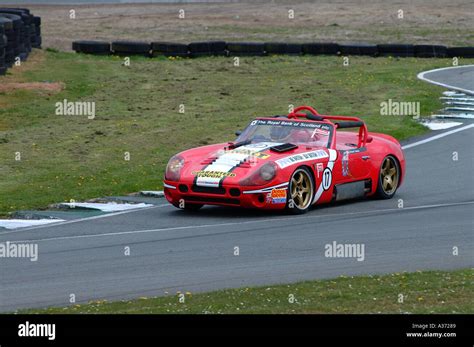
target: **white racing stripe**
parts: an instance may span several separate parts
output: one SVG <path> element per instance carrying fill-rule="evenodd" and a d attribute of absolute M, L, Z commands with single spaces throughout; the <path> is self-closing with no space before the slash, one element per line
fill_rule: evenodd
<path fill-rule="evenodd" d="M 226 151 L 221 155 L 212 163 L 200 171 L 200 175 L 196 178 L 196 185 L 208 187 L 218 187 L 222 179 L 226 177 L 226 174 L 230 174 L 231 170 L 241 163 L 248 159 L 253 154 L 281 144 L 282 143 L 266 142 L 260 142 L 239 147 L 234 150 Z M 210 173 L 206 177 L 206 172 Z"/>
<path fill-rule="evenodd" d="M 32 240 L 21 240 L 9 241 L 12 243 L 42 242 L 51 241 L 77 239 L 106 237 L 130 235 L 151 233 L 163 231 L 168 231 L 194 229 L 206 229 L 216 227 L 220 228 L 229 226 L 253 224 L 295 220 L 295 217 L 283 217 L 279 218 L 272 218 L 249 221 L 242 221 L 225 223 L 198 225 L 191 225 L 176 227 L 154 229 L 138 230 L 108 233 L 99 234 L 79 235 L 56 237 Z M 399 212 L 424 209 L 433 208 L 438 208 L 474 204 L 474 201 L 469 201 L 467 202 L 451 203 L 441 204 L 425 205 L 409 207 L 374 210 L 342 213 L 324 214 L 300 216 L 296 220 L 325 218 L 332 217 L 337 217 L 357 215 Z"/>

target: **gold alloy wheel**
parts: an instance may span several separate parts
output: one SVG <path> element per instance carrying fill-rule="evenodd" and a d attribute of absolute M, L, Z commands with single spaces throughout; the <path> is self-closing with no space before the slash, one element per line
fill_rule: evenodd
<path fill-rule="evenodd" d="M 303 210 L 307 208 L 311 202 L 312 194 L 312 186 L 311 179 L 306 171 L 300 170 L 294 173 L 291 180 L 291 198 L 295 206 L 301 210 Z"/>
<path fill-rule="evenodd" d="M 395 162 L 393 157 L 386 157 L 383 162 L 381 168 L 380 173 L 380 177 L 384 193 L 388 195 L 392 195 L 396 190 L 398 186 L 399 178 L 399 174 L 397 165 Z"/>

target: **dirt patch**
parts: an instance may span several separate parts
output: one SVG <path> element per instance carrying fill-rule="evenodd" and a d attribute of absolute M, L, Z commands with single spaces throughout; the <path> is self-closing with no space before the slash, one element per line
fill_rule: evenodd
<path fill-rule="evenodd" d="M 33 90 L 51 92 L 55 93 L 59 92 L 64 89 L 64 84 L 60 82 L 10 82 L 8 83 L 3 83 L 0 87 L 0 92 L 9 92 L 17 90 Z"/>
<path fill-rule="evenodd" d="M 436 43 L 450 46 L 471 44 L 474 37 L 474 2 L 467 0 L 433 0 L 429 1 L 411 0 L 400 0 L 395 3 L 390 0 L 350 0 L 342 2 L 334 2 L 327 0 L 310 1 L 273 1 L 193 4 L 189 3 L 172 4 L 48 5 L 30 5 L 31 10 L 42 18 L 43 46 L 70 51 L 72 41 L 81 39 L 106 40 L 130 39 L 152 41 L 171 41 L 188 43 L 192 41 L 220 39 L 227 40 L 273 41 L 284 40 L 298 42 L 325 41 L 347 42 L 362 41 L 376 43 L 398 42 L 405 43 Z M 73 8 L 76 12 L 76 19 L 69 19 L 69 12 Z M 185 19 L 178 19 L 179 9 L 185 10 Z M 289 18 L 289 10 L 294 10 L 294 19 Z M 400 9 L 403 13 L 403 18 L 399 18 Z"/>

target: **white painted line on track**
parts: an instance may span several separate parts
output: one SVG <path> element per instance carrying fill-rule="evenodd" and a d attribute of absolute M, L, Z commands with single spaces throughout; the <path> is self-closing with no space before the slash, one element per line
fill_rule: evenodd
<path fill-rule="evenodd" d="M 402 147 L 403 150 L 410 148 L 423 144 L 430 142 L 449 135 L 474 127 L 474 124 L 470 124 L 463 127 L 458 128 L 430 137 L 426 139 L 422 140 L 403 146 Z"/>
<path fill-rule="evenodd" d="M 469 94 L 474 95 L 474 91 L 472 90 L 462 88 L 449 85 L 440 82 L 434 81 L 426 77 L 425 78 L 425 74 L 451 69 L 457 69 L 465 67 L 474 67 L 474 65 L 461 65 L 463 66 L 448 67 L 436 69 L 428 71 L 425 71 L 418 74 L 417 77 L 418 78 L 429 83 L 433 84 L 450 89 L 463 92 Z"/>
<path fill-rule="evenodd" d="M 282 218 L 264 219 L 248 221 L 243 221 L 226 223 L 197 225 L 192 225 L 176 227 L 154 229 L 138 230 L 99 234 L 79 235 L 56 237 L 32 240 L 21 240 L 9 241 L 12 243 L 19 243 L 52 241 L 76 239 L 92 238 L 127 235 L 151 233 L 155 232 L 180 230 L 195 229 L 218 227 L 225 227 L 237 225 L 242 225 L 256 223 L 264 223 L 289 220 L 295 220 L 294 217 L 284 217 Z M 469 201 L 465 202 L 443 204 L 425 205 L 409 207 L 377 210 L 364 211 L 318 215 L 302 216 L 296 219 L 299 220 L 304 219 L 325 218 L 334 216 L 336 217 L 356 215 L 360 215 L 378 213 L 400 211 L 398 212 L 422 209 L 435 208 L 474 204 L 474 201 Z"/>

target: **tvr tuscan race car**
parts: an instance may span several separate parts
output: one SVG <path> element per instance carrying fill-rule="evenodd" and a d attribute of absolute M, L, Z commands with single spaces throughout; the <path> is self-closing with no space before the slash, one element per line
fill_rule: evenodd
<path fill-rule="evenodd" d="M 253 120 L 243 132 L 236 132 L 238 138 L 233 142 L 205 146 L 183 151 L 170 159 L 165 171 L 164 194 L 168 201 L 175 206 L 187 210 L 196 210 L 207 204 L 266 209 L 286 209 L 294 213 L 305 213 L 312 205 L 363 197 L 374 196 L 384 199 L 392 198 L 403 181 L 405 172 L 405 158 L 399 142 L 391 136 L 377 133 L 369 133 L 365 124 L 361 119 L 354 117 L 320 115 L 316 110 L 308 106 L 302 106 L 285 116 L 264 117 Z M 349 128 L 359 129 L 357 131 L 340 131 Z"/>

